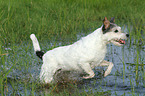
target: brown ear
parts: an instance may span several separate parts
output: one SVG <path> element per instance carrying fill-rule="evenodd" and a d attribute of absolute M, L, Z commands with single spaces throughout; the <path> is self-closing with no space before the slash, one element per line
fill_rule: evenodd
<path fill-rule="evenodd" d="M 106 16 L 103 21 L 103 22 L 105 29 L 109 28 L 110 26 L 110 22 L 107 18 Z"/>
<path fill-rule="evenodd" d="M 111 23 L 115 23 L 115 18 L 113 16 L 110 21 Z"/>

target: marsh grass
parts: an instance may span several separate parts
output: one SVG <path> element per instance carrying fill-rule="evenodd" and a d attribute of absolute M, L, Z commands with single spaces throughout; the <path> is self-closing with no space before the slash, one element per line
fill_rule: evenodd
<path fill-rule="evenodd" d="M 137 23 L 135 22 L 139 20 L 137 19 L 143 20 L 144 14 L 135 14 L 135 12 L 140 13 L 144 12 L 144 8 L 137 9 L 139 8 L 137 7 L 141 7 L 144 2 L 144 1 L 137 0 L 136 2 L 123 0 L 123 1 L 119 0 L 115 1 L 107 0 L 108 1 L 103 0 L 101 1 L 97 0 L 93 0 L 89 1 L 89 0 L 82 1 L 82 0 L 75 1 L 67 0 L 57 0 L 59 1 L 52 0 L 46 1 L 48 0 L 40 1 L 42 0 L 32 1 L 25 0 L 21 1 L 15 1 L 11 0 L 9 1 L 1 1 L 1 27 L 2 37 L 7 37 L 2 39 L 4 41 L 8 42 L 17 43 L 27 39 L 30 34 L 34 33 L 41 37 L 39 38 L 45 37 L 43 38 L 54 39 L 58 38 L 60 39 L 64 39 L 68 38 L 68 37 L 72 39 L 76 36 L 77 32 L 88 32 L 89 29 L 93 30 L 100 26 L 102 24 L 102 20 L 105 16 L 109 17 L 109 18 L 113 16 L 116 17 L 116 21 L 119 22 L 131 22 Z M 116 6 L 111 6 L 114 5 Z M 133 6 L 136 5 L 135 7 Z"/>
<path fill-rule="evenodd" d="M 37 57 L 32 56 L 33 50 L 31 42 L 29 38 L 30 34 L 32 33 L 36 34 L 39 39 L 40 45 L 43 46 L 44 50 L 52 49 L 58 46 L 70 44 L 77 40 L 77 35 L 83 33 L 83 36 L 88 34 L 94 30 L 102 25 L 102 21 L 105 16 L 109 17 L 107 18 L 115 17 L 117 25 L 123 26 L 126 25 L 130 36 L 130 40 L 128 41 L 130 50 L 134 45 L 134 55 L 137 57 L 134 59 L 135 65 L 135 79 L 140 82 L 139 78 L 143 77 L 144 78 L 142 82 L 144 82 L 145 80 L 144 64 L 145 60 L 140 54 L 140 47 L 144 46 L 145 37 L 145 14 L 142 14 L 145 10 L 144 6 L 145 2 L 144 0 L 114 0 L 116 1 L 110 0 L 74 0 L 76 1 L 68 0 L 20 0 L 22 1 L 16 0 L 1 0 L 0 3 L 0 62 L 1 66 L 0 71 L 0 93 L 2 96 L 7 95 L 17 95 L 24 94 L 25 96 L 32 95 L 36 95 L 38 90 L 38 86 L 43 89 L 39 94 L 42 92 L 41 96 L 42 95 L 47 95 L 51 96 L 55 94 L 56 95 L 70 95 L 69 90 L 65 89 L 60 92 L 54 92 L 58 86 L 52 86 L 48 93 L 45 90 L 45 88 L 38 83 L 38 80 L 34 80 L 39 76 L 40 67 L 39 63 L 42 62 L 38 59 L 33 59 Z M 81 94 L 79 88 L 77 88 L 73 84 L 69 84 L 78 90 L 71 94 L 79 95 L 86 95 L 86 96 L 95 94 L 98 95 L 110 94 L 110 92 L 92 92 L 91 89 L 87 92 L 84 89 Z M 126 66 L 124 60 L 127 56 L 129 58 L 122 49 L 123 58 L 120 58 L 120 60 L 123 65 L 123 82 L 125 82 L 125 78 L 126 74 L 125 70 Z M 135 86 L 133 82 L 130 77 L 130 84 L 132 88 L 132 93 L 134 96 L 134 86 Z M 14 80 L 7 80 L 9 75 Z M 43 43 L 47 39 L 48 43 Z M 11 85 L 12 89 L 8 87 Z M 142 66 L 138 65 L 142 63 Z M 142 71 L 139 71 L 141 67 Z M 139 74 L 142 72 L 142 75 Z M 60 44 L 57 42 L 61 42 Z M 8 48 L 8 50 L 5 49 Z M 95 83 L 92 84 L 95 85 Z"/>

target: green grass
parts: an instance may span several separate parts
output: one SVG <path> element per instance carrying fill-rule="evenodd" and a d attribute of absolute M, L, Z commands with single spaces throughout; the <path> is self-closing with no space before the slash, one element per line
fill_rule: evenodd
<path fill-rule="evenodd" d="M 145 62 L 145 60 L 141 59 L 139 51 L 140 43 L 145 41 L 145 13 L 144 15 L 145 9 L 144 5 L 145 1 L 143 0 L 0 0 L 0 67 L 1 65 L 0 72 L 0 95 L 8 95 L 9 91 L 11 91 L 8 86 L 9 83 L 14 91 L 13 95 L 16 95 L 18 93 L 26 95 L 30 94 L 35 95 L 35 91 L 37 88 L 37 83 L 33 81 L 33 77 L 30 70 L 35 71 L 32 66 L 42 66 L 37 64 L 42 62 L 32 58 L 36 58 L 32 56 L 33 52 L 31 41 L 29 37 L 32 32 L 38 37 L 40 42 L 44 49 L 45 50 L 51 49 L 58 46 L 58 41 L 62 42 L 62 46 L 63 45 L 69 44 L 77 40 L 77 35 L 82 33 L 86 35 L 102 25 L 102 21 L 106 15 L 107 18 L 115 17 L 115 21 L 118 25 L 123 26 L 128 26 L 130 37 L 130 49 L 132 45 L 132 39 L 137 50 L 135 54 L 136 54 L 136 58 L 134 62 L 136 63 L 135 70 L 136 75 L 135 77 L 138 81 L 140 77 L 140 70 L 139 64 Z M 17 76 L 13 74 L 13 72 L 17 73 L 17 69 L 20 76 L 26 75 L 26 77 L 20 77 L 20 81 L 10 82 L 7 80 L 7 76 L 10 75 L 15 79 Z M 94 93 L 90 91 L 91 92 L 87 92 L 83 91 L 80 95 L 86 95 L 86 96 L 95 94 L 100 95 L 105 94 L 104 92 L 100 93 L 98 92 Z M 41 42 L 47 39 L 49 43 L 52 42 L 52 46 L 47 46 L 48 43 L 42 44 Z M 60 95 L 68 95 L 70 91 L 64 90 L 64 92 L 58 94 Z M 125 75 L 125 67 L 123 59 L 122 62 L 124 66 L 123 74 L 123 78 Z M 145 82 L 145 74 L 144 70 L 142 70 L 142 75 Z M 22 86 L 24 93 L 18 88 Z M 7 50 L 4 48 L 9 48 L 12 50 Z M 28 74 L 31 78 L 26 78 Z M 58 93 L 52 93 L 49 95 L 56 94 Z M 144 69 L 144 65 L 140 68 Z M 73 94 L 78 94 L 78 90 L 77 92 Z M 47 96 L 50 93 L 46 93 Z M 38 74 L 40 72 L 35 72 Z M 21 86 L 16 86 L 20 84 Z M 31 61 L 33 59 L 34 61 Z"/>
<path fill-rule="evenodd" d="M 116 18 L 116 22 L 119 24 L 129 23 L 133 23 L 133 25 L 137 27 L 141 25 L 143 23 L 145 15 L 141 13 L 145 11 L 144 5 L 145 1 L 141 0 L 132 1 L 128 0 L 114 0 L 116 1 L 108 0 L 76 0 L 75 1 L 69 0 L 57 0 L 59 1 L 53 0 L 39 0 L 35 1 L 31 0 L 21 0 L 23 1 L 15 0 L 8 0 L 4 1 L 0 0 L 0 21 L 1 23 L 0 28 L 1 32 L 3 39 L 2 37 L 2 41 L 6 42 L 15 43 L 19 43 L 23 41 L 28 39 L 30 34 L 34 32 L 38 36 L 50 39 L 54 38 L 55 39 L 59 38 L 64 39 L 68 38 L 68 37 L 73 39 L 76 34 L 83 31 L 84 33 L 88 32 L 89 29 L 93 30 L 100 26 L 101 26 L 103 18 L 106 16 L 109 18 L 114 17 Z"/>

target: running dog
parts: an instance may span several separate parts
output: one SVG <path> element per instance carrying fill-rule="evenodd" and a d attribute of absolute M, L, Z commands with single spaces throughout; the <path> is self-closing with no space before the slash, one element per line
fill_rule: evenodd
<path fill-rule="evenodd" d="M 34 34 L 31 34 L 30 37 L 33 43 L 34 48 L 34 52 L 35 50 L 37 56 L 43 60 L 43 64 L 41 68 L 40 77 L 40 81 L 43 83 L 50 83 L 54 82 L 54 75 L 58 70 L 69 71 L 78 71 L 83 73 L 84 72 L 88 74 L 87 76 L 83 76 L 84 79 L 93 78 L 95 75 L 92 69 L 98 66 L 108 66 L 107 70 L 105 71 L 104 76 L 105 78 L 111 72 L 113 65 L 113 63 L 104 60 L 107 50 L 107 44 L 112 43 L 117 46 L 121 46 L 125 44 L 125 40 L 129 37 L 129 34 L 124 33 L 121 31 L 121 27 L 118 26 L 114 23 L 115 21 L 114 17 L 113 19 L 112 17 L 110 21 L 105 17 L 103 21 L 103 25 L 92 33 L 82 38 L 76 42 L 70 45 L 66 46 L 62 46 L 48 51 L 44 54 L 41 50 L 37 39 Z"/>

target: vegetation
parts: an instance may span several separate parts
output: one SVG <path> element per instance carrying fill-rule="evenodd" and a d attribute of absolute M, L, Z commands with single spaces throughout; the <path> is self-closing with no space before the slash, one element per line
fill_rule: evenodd
<path fill-rule="evenodd" d="M 37 83 L 37 79 L 33 81 L 34 77 L 37 78 L 39 74 L 40 68 L 42 62 L 38 60 L 34 60 L 35 56 L 33 56 L 33 50 L 31 41 L 29 37 L 32 33 L 36 34 L 40 41 L 41 45 L 45 51 L 60 45 L 70 44 L 81 37 L 77 37 L 79 33 L 84 36 L 88 34 L 102 25 L 102 21 L 105 16 L 108 18 L 115 17 L 116 23 L 124 28 L 128 27 L 127 28 L 130 35 L 130 47 L 133 46 L 135 47 L 134 51 L 136 55 L 135 64 L 135 73 L 136 75 L 135 78 L 137 82 L 142 75 L 144 82 L 145 78 L 144 65 L 145 60 L 141 58 L 140 51 L 140 46 L 144 46 L 145 37 L 145 13 L 144 15 L 145 9 L 145 0 L 0 0 L 0 67 L 0 92 L 1 96 L 10 94 L 14 95 L 18 95 L 22 94 L 27 95 L 31 94 L 32 95 L 36 95 L 35 90 L 40 89 L 36 86 L 42 86 Z M 83 94 L 87 96 L 95 94 L 100 95 L 107 95 L 111 93 L 103 91 L 94 93 L 91 90 L 87 92 L 84 89 L 81 94 L 80 92 L 75 90 L 74 95 L 78 94 L 82 95 Z M 69 90 L 64 90 L 60 93 L 48 93 L 41 95 L 50 95 L 54 94 L 63 95 L 69 95 Z M 123 77 L 125 74 L 125 69 L 126 67 L 122 59 L 123 67 Z M 50 90 L 53 92 L 56 88 L 55 84 Z M 133 83 L 130 83 L 133 89 L 134 87 Z M 140 67 L 142 71 L 140 76 Z M 32 73 L 36 73 L 33 77 Z M 132 88 L 132 95 L 134 91 Z M 72 84 L 71 86 L 76 87 Z M 138 65 L 141 63 L 143 65 Z"/>

